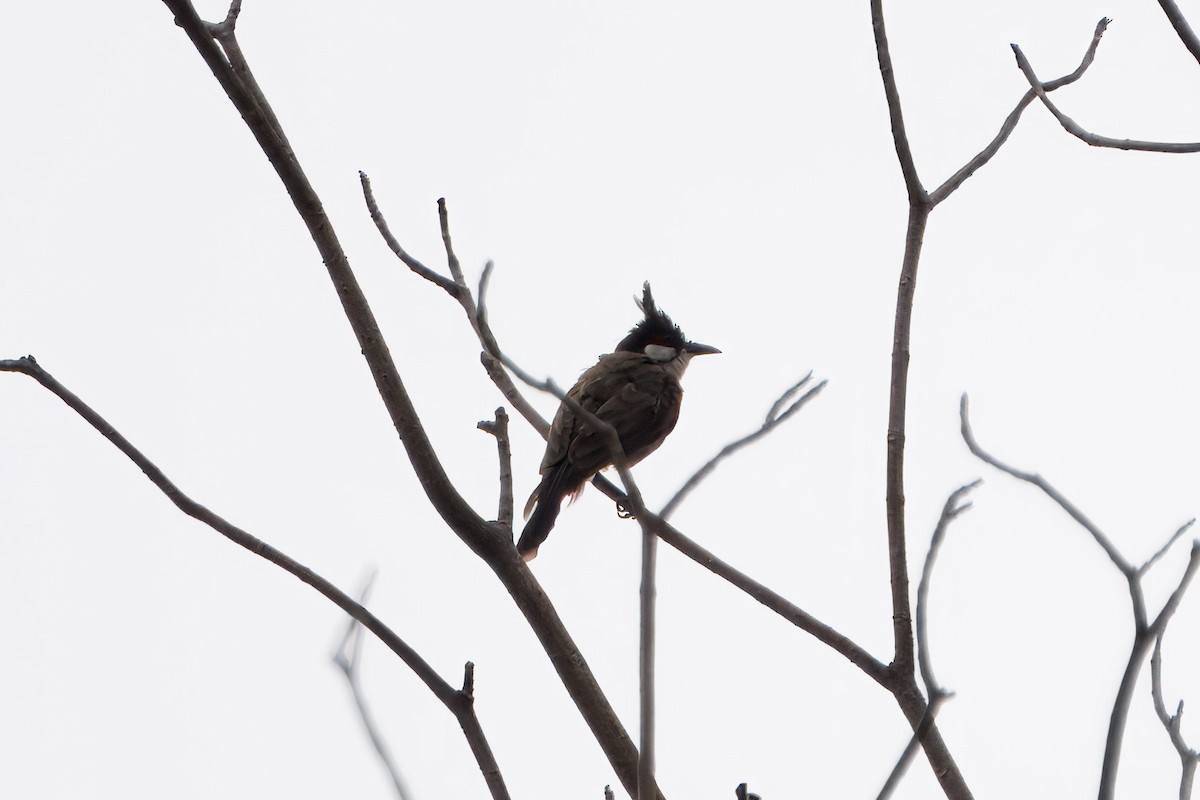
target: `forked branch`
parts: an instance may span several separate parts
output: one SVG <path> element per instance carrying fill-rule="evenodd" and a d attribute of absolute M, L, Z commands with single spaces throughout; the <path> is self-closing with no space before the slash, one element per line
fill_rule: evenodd
<path fill-rule="evenodd" d="M 1177 609 L 1200 564 L 1200 541 L 1194 543 L 1186 566 L 1175 589 L 1152 620 L 1148 616 L 1142 580 L 1147 571 L 1192 524 L 1187 523 L 1170 536 L 1166 543 L 1140 567 L 1136 567 L 1119 552 L 1108 536 L 1080 510 L 1040 475 L 1011 467 L 984 450 L 977 442 L 969 421 L 967 397 L 964 393 L 960 406 L 961 431 L 965 442 L 974 455 L 1001 471 L 1038 488 L 1074 519 L 1107 555 L 1114 566 L 1127 580 L 1131 600 L 1134 634 L 1126 666 L 1112 707 L 1100 780 L 1099 800 L 1112 800 L 1115 796 L 1115 789 L 1126 724 L 1136 682 L 1143 663 L 1157 637 L 1161 635 Z"/>
<path fill-rule="evenodd" d="M 32 356 L 13 360 L 0 360 L 0 372 L 12 372 L 28 375 L 59 398 L 136 465 L 159 490 L 184 513 L 208 526 L 236 544 L 277 566 L 312 587 L 352 617 L 392 650 L 454 715 L 462 728 L 494 800 L 506 800 L 509 796 L 496 762 L 473 708 L 473 700 L 454 688 L 392 630 L 363 606 L 320 575 L 193 500 L 176 486 L 165 473 L 99 414 L 42 368 Z"/>

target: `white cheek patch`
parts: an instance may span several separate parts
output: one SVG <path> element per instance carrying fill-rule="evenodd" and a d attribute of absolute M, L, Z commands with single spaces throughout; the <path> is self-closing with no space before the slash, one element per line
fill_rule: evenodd
<path fill-rule="evenodd" d="M 644 349 L 645 355 L 655 362 L 666 362 L 674 359 L 678 356 L 678 351 L 672 347 L 655 344 L 649 344 Z"/>

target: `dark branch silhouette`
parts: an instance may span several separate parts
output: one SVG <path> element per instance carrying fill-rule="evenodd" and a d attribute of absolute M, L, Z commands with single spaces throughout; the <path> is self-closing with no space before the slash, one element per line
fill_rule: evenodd
<path fill-rule="evenodd" d="M 494 800 L 506 800 L 509 796 L 496 762 L 473 708 L 473 700 L 449 684 L 392 630 L 365 608 L 326 579 L 265 542 L 229 522 L 183 493 L 162 471 L 100 415 L 43 369 L 31 355 L 13 360 L 0 360 L 0 372 L 12 372 L 27 375 L 58 397 L 125 455 L 184 513 L 210 527 L 241 547 L 279 567 L 315 589 L 369 630 L 395 653 L 454 715 L 462 728 Z"/>

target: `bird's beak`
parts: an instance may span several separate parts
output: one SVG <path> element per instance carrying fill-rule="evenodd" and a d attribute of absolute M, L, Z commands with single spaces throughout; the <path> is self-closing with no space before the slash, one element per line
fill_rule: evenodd
<path fill-rule="evenodd" d="M 722 352 L 718 348 L 703 344 L 691 342 L 688 342 L 684 348 L 685 352 L 695 355 L 712 354 L 718 354 Z"/>

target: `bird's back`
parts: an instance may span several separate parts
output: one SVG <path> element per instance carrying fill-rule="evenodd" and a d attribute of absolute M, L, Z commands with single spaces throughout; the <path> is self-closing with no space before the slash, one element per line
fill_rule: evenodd
<path fill-rule="evenodd" d="M 640 353 L 616 352 L 601 357 L 596 365 L 585 371 L 567 395 L 583 408 L 610 425 L 616 430 L 629 464 L 634 464 L 653 451 L 673 429 L 679 417 L 682 389 L 674 371 Z M 550 438 L 556 443 L 547 449 L 540 468 L 543 474 L 561 464 L 565 458 L 570 465 L 570 472 L 584 480 L 613 462 L 608 440 L 563 402 L 558 410 L 553 425 L 554 431 L 562 431 L 564 435 Z"/>

